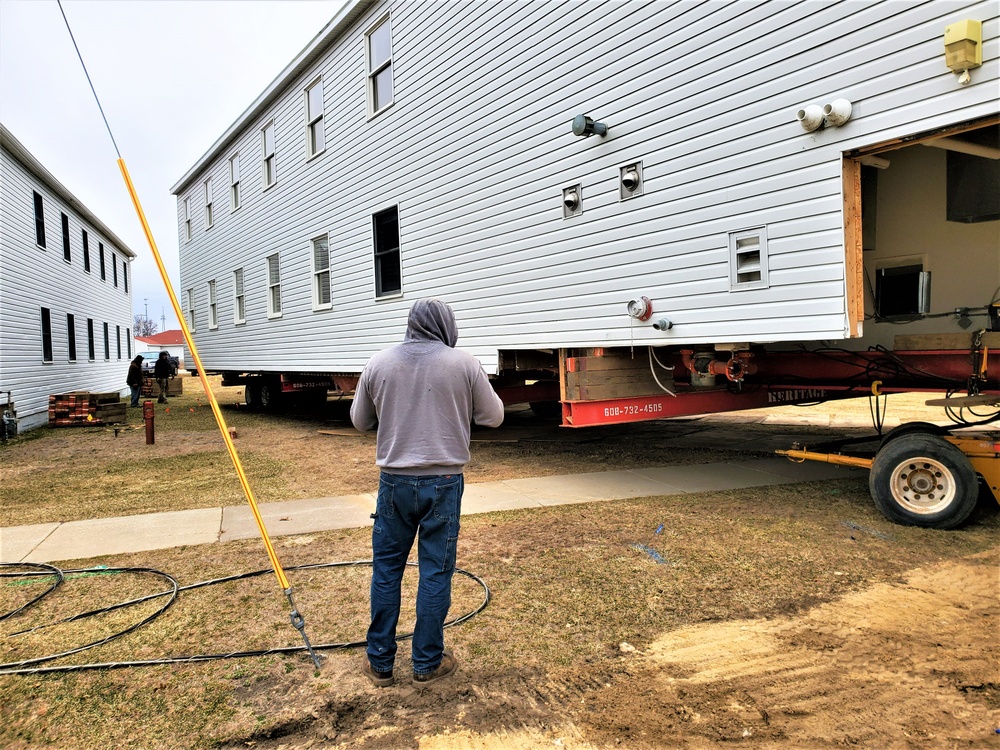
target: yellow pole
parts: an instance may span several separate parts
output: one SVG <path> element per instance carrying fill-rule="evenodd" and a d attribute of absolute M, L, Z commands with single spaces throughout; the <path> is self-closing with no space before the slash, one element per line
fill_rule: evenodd
<path fill-rule="evenodd" d="M 206 395 L 247 499 L 253 513 L 275 572 L 282 589 L 289 589 L 289 584 L 267 532 L 251 488 L 221 411 L 206 376 L 189 329 L 163 263 L 137 194 L 123 159 L 119 158 L 117 161 L 131 198 L 172 305 L 175 315 L 179 321 L 186 344 L 190 352 Z"/>
<path fill-rule="evenodd" d="M 193 359 L 195 367 L 236 471 L 247 500 L 250 506 L 278 581 L 292 608 L 291 622 L 301 635 L 316 667 L 321 666 L 304 630 L 304 620 L 296 608 L 292 596 L 292 590 L 269 536 L 241 462 L 218 404 L 209 384 L 196 347 L 163 263 L 137 194 L 123 159 L 119 157 L 118 164 L 172 305 L 175 314 L 180 324 L 185 341 Z"/>

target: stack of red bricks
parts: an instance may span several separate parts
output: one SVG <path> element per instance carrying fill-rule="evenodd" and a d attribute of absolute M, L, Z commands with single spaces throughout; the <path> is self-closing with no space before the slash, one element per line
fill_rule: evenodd
<path fill-rule="evenodd" d="M 95 393 L 80 391 L 64 394 L 50 395 L 48 413 L 50 426 L 91 426 L 125 422 L 126 404 L 121 402 L 118 392 L 106 393 Z"/>

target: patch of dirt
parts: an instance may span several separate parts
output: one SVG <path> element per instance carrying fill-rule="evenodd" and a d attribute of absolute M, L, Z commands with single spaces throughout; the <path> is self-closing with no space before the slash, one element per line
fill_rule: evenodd
<path fill-rule="evenodd" d="M 317 704 L 315 695 L 282 696 L 289 718 L 264 734 L 221 745 L 225 748 L 340 748 L 446 750 L 502 750 L 526 748 L 703 748 L 726 744 L 773 748 L 916 748 L 993 747 L 1000 722 L 999 646 L 995 635 L 999 612 L 996 550 L 912 571 L 904 583 L 877 585 L 793 617 L 708 623 L 674 630 L 642 649 L 623 643 L 617 658 L 561 669 L 526 668 L 504 672 L 460 671 L 456 677 L 426 690 L 399 683 L 388 689 L 369 688 L 350 661 L 327 665 L 335 696 Z"/>

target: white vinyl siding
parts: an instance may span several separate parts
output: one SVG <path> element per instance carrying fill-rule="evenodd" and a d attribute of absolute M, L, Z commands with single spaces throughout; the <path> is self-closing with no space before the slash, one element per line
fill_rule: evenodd
<path fill-rule="evenodd" d="M 180 273 L 184 288 L 246 268 L 246 324 L 197 342 L 207 368 L 359 372 L 373 354 L 399 340 L 412 301 L 434 295 L 453 305 L 461 328 L 460 344 L 494 372 L 499 349 L 833 340 L 846 338 L 843 152 L 996 113 L 995 56 L 962 88 L 942 64 L 941 34 L 949 19 L 986 14 L 995 28 L 998 14 L 983 2 L 929 3 L 867 2 L 579 2 L 499 0 L 484 13 L 481 3 L 352 2 L 337 23 L 324 31 L 209 149 L 174 188 L 179 198 L 190 194 L 237 149 L 259 157 L 264 127 L 272 130 L 272 156 L 282 163 L 281 188 L 245 201 L 240 216 L 180 249 Z M 731 289 L 729 235 L 754 227 L 766 227 L 767 286 Z M 400 293 L 383 296 L 378 292 L 372 216 L 399 205 Z M 367 118 L 371 85 L 368 34 L 389 17 L 394 103 L 378 117 Z M 330 279 L 337 315 L 313 314 L 314 284 L 310 241 L 319 228 L 328 233 L 337 263 Z M 305 160 L 303 90 L 322 75 L 325 94 L 326 153 L 322 159 Z M 855 114 L 845 126 L 805 133 L 794 118 L 797 108 L 837 96 L 855 101 Z M 668 333 L 632 324 L 625 305 L 636 292 L 650 297 L 656 311 L 676 323 Z M 281 320 L 270 321 L 265 254 L 281 253 Z M 642 162 L 642 197 L 621 200 L 621 167 Z M 574 137 L 570 123 L 575 114 L 586 114 L 612 127 L 606 136 Z M 462 55 L 460 73 L 441 56 L 458 39 L 476 40 L 484 54 Z M 586 211 L 563 221 L 562 188 L 581 184 Z"/>
<path fill-rule="evenodd" d="M 281 284 L 280 276 L 279 255 L 274 254 L 267 257 L 266 262 L 267 286 L 268 318 L 273 318 L 280 317 L 282 313 Z"/>
<path fill-rule="evenodd" d="M 305 91 L 307 157 L 312 157 L 322 153 L 325 149 L 323 79 L 321 78 L 312 83 Z"/>
<path fill-rule="evenodd" d="M 241 204 L 240 185 L 240 155 L 237 153 L 229 159 L 230 193 L 230 207 L 232 211 L 239 209 Z"/>
<path fill-rule="evenodd" d="M 387 15 L 377 23 L 366 35 L 366 54 L 368 66 L 368 91 L 369 115 L 374 116 L 393 104 L 394 94 L 394 87 L 392 61 L 392 38 L 390 20 Z"/>
<path fill-rule="evenodd" d="M 208 283 L 208 326 L 210 330 L 218 328 L 218 309 L 216 295 L 216 281 L 211 279 Z"/>
<path fill-rule="evenodd" d="M 234 270 L 233 280 L 234 278 L 234 324 L 242 324 L 246 322 L 245 294 L 244 287 L 244 272 L 242 268 Z"/>
<path fill-rule="evenodd" d="M 98 218 L 0 124 L 0 322 L 0 384 L 16 404 L 19 431 L 26 431 L 48 422 L 49 395 L 76 391 L 122 392 L 124 373 L 119 362 L 98 360 L 95 326 L 107 321 L 113 326 L 126 325 L 132 320 L 132 300 L 129 294 L 111 294 L 97 272 L 86 269 L 90 251 L 99 242 L 129 258 L 132 254 Z M 42 252 L 38 241 L 45 224 L 61 238 L 61 215 L 67 215 L 70 262 L 66 262 L 64 245 L 54 253 Z M 48 311 L 43 322 L 42 307 Z"/>
<path fill-rule="evenodd" d="M 331 292 L 330 257 L 328 236 L 323 236 L 311 240 L 313 261 L 313 310 L 330 309 L 332 305 Z"/>

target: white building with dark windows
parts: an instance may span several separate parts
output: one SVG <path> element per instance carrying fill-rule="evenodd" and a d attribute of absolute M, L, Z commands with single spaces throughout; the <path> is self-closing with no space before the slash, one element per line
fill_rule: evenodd
<path fill-rule="evenodd" d="M 246 382 L 248 399 L 290 388 L 305 375 L 355 376 L 375 352 L 401 340 L 412 301 L 433 295 L 453 305 L 461 330 L 459 345 L 477 356 L 498 384 L 547 373 L 562 386 L 560 401 L 573 402 L 571 358 L 612 349 L 653 366 L 653 354 L 678 363 L 675 373 L 688 383 L 682 352 L 691 349 L 742 366 L 751 346 L 836 346 L 856 351 L 892 346 L 901 336 L 962 335 L 970 324 L 983 328 L 1000 284 L 1000 120 L 997 3 L 972 1 L 816 0 L 801 3 L 566 0 L 351 0 L 171 189 L 177 195 L 182 303 L 206 371 L 229 373 L 226 384 Z M 608 394 L 635 394 L 608 384 Z"/>
<path fill-rule="evenodd" d="M 75 391 L 124 392 L 127 369 L 135 348 L 132 338 L 132 298 L 130 264 L 136 254 L 50 173 L 4 126 L 0 125 L 0 176 L 0 387 L 0 401 L 6 402 L 8 391 L 16 409 L 20 432 L 48 422 L 48 396 Z"/>

